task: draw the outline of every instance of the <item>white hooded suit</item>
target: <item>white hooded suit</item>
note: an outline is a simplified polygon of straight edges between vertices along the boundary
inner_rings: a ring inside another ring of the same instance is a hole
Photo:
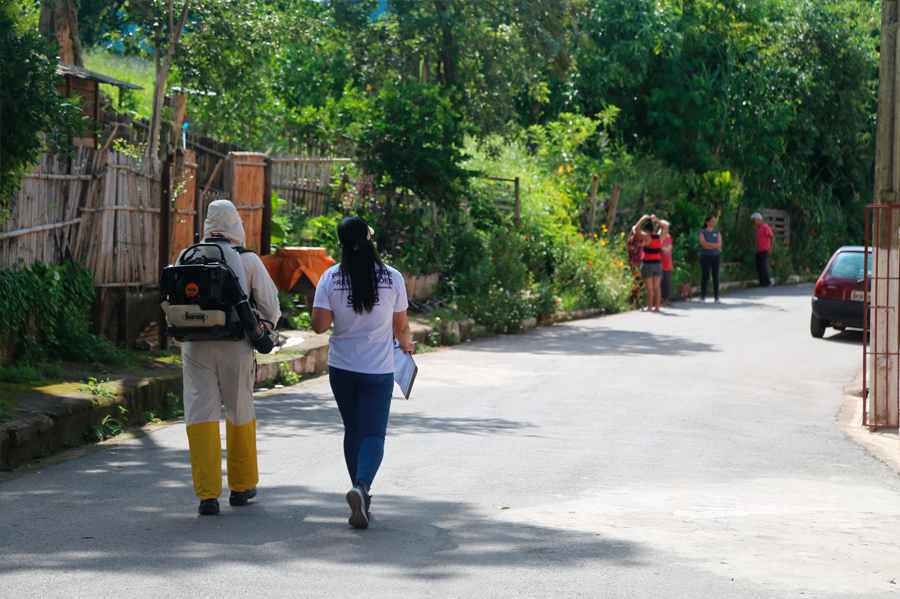
[[[202,500],[219,497],[222,491],[221,441],[219,423],[223,403],[226,411],[226,442],[228,486],[231,490],[241,492],[256,486],[258,479],[255,421],[252,392],[256,368],[254,349],[248,338],[241,341],[202,341],[184,342],[182,350],[185,414],[195,492]],[[242,282],[263,319],[276,323],[281,314],[276,287],[261,260],[254,252],[240,254],[246,280]],[[204,237],[213,233],[221,233],[238,245],[243,245],[245,236],[241,220],[234,205],[226,200],[217,200],[210,204],[204,226]]]

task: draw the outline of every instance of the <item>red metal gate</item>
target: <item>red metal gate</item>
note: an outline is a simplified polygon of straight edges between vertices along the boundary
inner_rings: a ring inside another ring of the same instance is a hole
[[[865,215],[865,247],[870,248],[870,252],[865,252],[864,269],[864,304],[870,308],[864,311],[863,376],[863,425],[872,429],[896,427],[900,424],[900,345],[900,253],[900,205],[867,205]]]

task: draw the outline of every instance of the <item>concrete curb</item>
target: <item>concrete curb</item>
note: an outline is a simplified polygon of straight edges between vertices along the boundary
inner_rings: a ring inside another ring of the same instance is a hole
[[[838,417],[836,424],[850,438],[869,452],[872,457],[879,460],[900,476],[900,436],[897,429],[879,429],[872,431],[862,425],[862,403],[863,399],[862,378],[862,367],[857,375],[843,390],[845,397],[844,405]]]
[[[260,387],[262,383],[268,379],[274,381],[277,375],[279,364],[287,363],[289,369],[299,375],[303,376],[327,373],[328,368],[327,363],[329,339],[329,335],[319,335],[311,334],[307,337],[304,333],[302,345],[297,348],[304,352],[302,355],[291,356],[280,359],[277,353],[270,358],[257,358],[257,369],[254,387]]]
[[[743,281],[735,281],[721,282],[719,288],[720,292],[740,290],[757,287],[759,284],[757,280],[745,280]],[[783,282],[776,278],[772,278],[772,286],[785,285],[792,285],[809,282],[813,282],[817,280],[817,276],[811,275],[793,275],[786,278]],[[699,295],[700,289],[700,285],[691,285],[692,294]]]
[[[182,374],[173,372],[157,377],[127,377],[117,380],[110,380],[109,386],[116,390],[117,395],[112,398],[93,397],[86,393],[22,399],[16,407],[17,411],[25,412],[22,417],[0,424],[0,459],[3,463],[14,464],[30,459],[46,451],[55,451],[71,443],[81,440],[90,426],[100,426],[105,417],[110,416],[125,426],[137,424],[143,412],[159,412],[173,402],[167,394],[172,393],[178,397],[182,395],[183,379]]]

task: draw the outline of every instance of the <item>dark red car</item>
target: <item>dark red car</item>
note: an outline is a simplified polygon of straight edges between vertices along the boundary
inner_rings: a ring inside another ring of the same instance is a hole
[[[828,326],[840,331],[846,328],[855,328],[862,329],[864,325],[864,278],[866,249],[861,246],[846,246],[838,249],[831,258],[816,283],[812,303],[810,330],[813,337],[820,338],[824,336],[825,330]],[[868,275],[872,273],[872,255],[869,247]]]

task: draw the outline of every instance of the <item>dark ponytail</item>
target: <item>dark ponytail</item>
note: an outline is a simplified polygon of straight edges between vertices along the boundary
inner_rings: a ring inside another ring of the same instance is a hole
[[[338,236],[342,246],[342,257],[339,269],[343,277],[349,279],[350,294],[349,298],[356,314],[371,313],[378,300],[378,281],[385,267],[370,237],[369,227],[365,220],[358,216],[348,216],[338,224]]]

